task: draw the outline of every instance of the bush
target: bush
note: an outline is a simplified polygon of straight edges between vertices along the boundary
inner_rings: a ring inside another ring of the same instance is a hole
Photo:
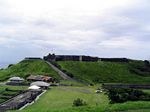
[[[78,107],[79,106],[83,106],[87,105],[87,103],[81,99],[79,98],[73,101],[73,106]]]
[[[122,103],[128,101],[150,101],[150,95],[146,93],[143,92],[143,91],[135,89],[121,88],[112,88],[114,89],[109,89],[108,92],[108,96],[110,100],[110,103]]]
[[[13,67],[13,64],[9,64],[8,67],[9,69],[12,65]]]
[[[150,62],[147,60],[144,61],[144,62],[146,66],[150,66]]]
[[[66,74],[72,78],[75,76],[71,73],[68,73]]]

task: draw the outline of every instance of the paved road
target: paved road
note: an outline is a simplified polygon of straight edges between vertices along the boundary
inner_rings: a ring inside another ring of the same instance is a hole
[[[70,77],[59,69],[49,62],[45,61],[57,72],[63,79],[74,80],[74,79]]]
[[[65,73],[63,72],[58,68],[49,62],[47,60],[46,63],[48,63],[60,76],[64,79],[70,80],[81,83],[85,85],[90,85],[88,83],[75,79],[70,77]]]

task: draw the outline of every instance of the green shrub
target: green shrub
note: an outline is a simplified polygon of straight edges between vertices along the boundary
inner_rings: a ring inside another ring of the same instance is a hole
[[[87,103],[81,99],[79,98],[77,98],[77,99],[73,101],[73,106],[77,107],[82,106],[88,105],[87,104]]]
[[[135,89],[123,88],[115,88],[111,89],[108,89],[108,96],[110,100],[110,103],[122,103],[128,101],[150,101],[150,96],[149,94],[144,92],[140,90]]]
[[[9,69],[12,65],[13,67],[13,64],[9,64],[8,67]]]

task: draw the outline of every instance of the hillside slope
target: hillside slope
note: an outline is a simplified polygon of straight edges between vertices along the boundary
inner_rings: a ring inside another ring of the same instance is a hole
[[[6,69],[2,70],[0,70],[0,80],[2,81],[7,79],[12,76],[17,76],[26,77],[30,74],[36,74],[34,75],[39,74],[48,75],[58,79],[60,79],[60,77],[46,62],[42,60],[24,60],[22,61],[17,64],[11,66]]]
[[[104,83],[102,82],[109,83],[149,83],[150,81],[150,66],[148,65],[143,61],[132,61],[128,63],[110,62],[84,62],[66,61],[59,61],[61,62],[57,62],[61,67],[64,71],[65,70],[73,75],[75,78],[83,80],[87,82],[94,83]]]

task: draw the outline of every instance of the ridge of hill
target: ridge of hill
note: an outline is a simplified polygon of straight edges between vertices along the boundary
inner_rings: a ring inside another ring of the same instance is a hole
[[[30,74],[36,75],[39,74],[44,75],[48,75],[55,78],[60,79],[61,79],[59,75],[43,60],[37,60],[31,59],[33,60],[23,60],[20,62],[16,64],[10,65],[5,69],[1,69],[0,72],[0,80],[3,81],[13,76],[19,76],[24,78],[26,77]]]

